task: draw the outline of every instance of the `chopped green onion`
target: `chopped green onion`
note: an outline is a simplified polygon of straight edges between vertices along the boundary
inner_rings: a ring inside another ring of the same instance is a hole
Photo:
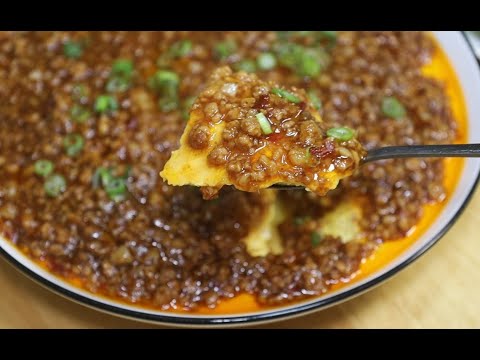
[[[51,174],[51,173],[54,169],[54,166],[52,162],[48,160],[37,160],[34,165],[34,172],[38,175],[45,177],[46,177]]]
[[[117,202],[123,200],[127,191],[127,186],[126,184],[131,172],[131,166],[128,166],[125,172],[122,176],[115,177],[112,173],[112,168],[108,169],[104,167],[99,167],[95,172],[92,178],[92,184],[94,188],[99,188],[97,187],[102,186],[109,197],[113,200]]]
[[[112,77],[108,80],[105,88],[107,92],[112,93],[119,92],[123,92],[127,91],[130,86],[131,83],[129,79],[123,77],[119,77],[116,76]]]
[[[158,102],[159,108],[164,112],[169,112],[177,109],[179,105],[178,97],[174,96],[168,96],[166,97],[160,98]]]
[[[128,59],[118,59],[113,63],[111,72],[110,77],[106,85],[106,91],[111,93],[118,92],[125,92],[130,87],[131,83],[131,79],[133,74],[134,68],[133,62]]]
[[[182,115],[185,120],[188,120],[191,108],[193,105],[196,99],[196,97],[190,96],[185,99],[182,105]]]
[[[306,51],[303,55],[299,63],[297,68],[297,72],[302,76],[313,77],[317,75],[321,72],[322,68],[321,64],[314,53]]]
[[[276,53],[279,63],[284,66],[293,70],[301,57],[304,50],[302,46],[292,43],[285,42],[287,43],[281,43],[276,46]]]
[[[193,47],[193,43],[189,40],[180,40],[172,45],[168,51],[161,54],[157,60],[157,66],[162,68],[164,67],[168,67],[172,59],[184,57],[189,55],[192,51]]]
[[[83,48],[80,42],[68,41],[63,46],[64,55],[69,58],[76,59],[80,58],[82,56],[83,52]]]
[[[85,85],[81,84],[76,84],[78,85],[73,86],[72,91],[72,96],[74,100],[79,101],[88,96],[88,89]]]
[[[82,151],[85,142],[82,136],[78,134],[68,134],[64,139],[63,144],[66,151],[67,155],[72,157],[75,156]]]
[[[286,90],[278,88],[272,88],[271,92],[276,95],[281,97],[293,103],[300,103],[301,101],[301,99],[295,95],[291,93]]]
[[[318,31],[319,36],[325,38],[329,40],[336,40],[337,38],[337,31]]]
[[[354,137],[355,133],[352,129],[345,127],[338,127],[336,128],[332,128],[326,131],[327,136],[343,141],[347,141],[352,139]]]
[[[103,167],[99,167],[95,172],[92,178],[92,184],[94,188],[98,188],[100,185],[105,186],[113,179],[113,175],[111,174],[111,170]]]
[[[269,120],[267,119],[263,113],[259,113],[255,115],[258,121],[262,131],[265,135],[268,135],[272,133],[273,131],[270,124]]]
[[[229,40],[219,43],[215,46],[214,51],[216,57],[221,60],[225,60],[227,58],[235,52],[237,48],[236,43],[232,40]]]
[[[106,192],[111,199],[115,201],[119,201],[123,199],[125,194],[127,190],[125,179],[117,177],[110,180],[104,187]]]
[[[118,59],[113,63],[112,67],[112,71],[111,69],[112,74],[124,77],[129,78],[132,76],[134,69],[134,65],[131,59]]]
[[[312,246],[318,246],[320,243],[322,239],[322,238],[321,234],[315,231],[314,230],[311,234],[311,240]]]
[[[179,106],[178,91],[180,80],[179,76],[175,72],[166,70],[160,70],[155,73],[155,75],[149,79],[149,85],[159,92],[161,97],[158,102],[159,106],[162,111],[167,112],[177,109]]]
[[[76,104],[74,105],[73,105],[70,111],[70,114],[73,121],[79,123],[84,123],[90,118],[91,114],[89,110],[86,107]]]
[[[44,184],[44,190],[47,195],[51,197],[56,197],[66,190],[66,182],[65,178],[61,175],[57,174],[54,174],[49,176],[46,180]]]
[[[283,43],[276,46],[275,50],[280,64],[296,72],[299,76],[308,77],[313,77],[319,74],[328,64],[330,60],[329,56],[325,50],[321,47],[315,47],[309,48],[293,43]]]
[[[304,224],[308,221],[312,219],[311,218],[310,216],[297,216],[299,217],[295,217],[294,220],[295,225],[300,226]]]
[[[316,94],[314,90],[308,90],[307,92],[308,98],[313,107],[317,110],[319,110],[322,108],[322,104],[320,99]]]
[[[270,70],[276,67],[277,61],[275,57],[272,53],[266,52],[261,54],[257,57],[257,61],[258,67],[262,70]]]
[[[95,106],[95,111],[100,113],[113,112],[117,110],[118,108],[118,103],[115,97],[110,95],[101,95],[96,99]]]
[[[406,114],[406,110],[402,103],[394,97],[385,97],[382,101],[381,107],[383,114],[387,116],[392,118],[397,119],[404,117]]]
[[[149,80],[151,88],[152,86],[154,89],[161,90],[167,88],[177,88],[180,82],[179,76],[175,72],[167,70],[158,70]]]
[[[254,73],[256,70],[256,65],[255,61],[247,59],[245,59],[235,64],[234,65],[235,70],[238,71],[242,71],[250,73]]]
[[[172,44],[172,45],[169,51],[169,55],[174,58],[178,58],[187,56],[191,53],[193,46],[192,42],[189,40],[182,40]]]

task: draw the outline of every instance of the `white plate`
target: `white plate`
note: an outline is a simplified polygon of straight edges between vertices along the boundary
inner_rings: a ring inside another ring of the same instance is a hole
[[[180,325],[232,325],[242,323],[255,323],[287,318],[319,310],[337,304],[374,287],[393,275],[416,259],[438,241],[457,219],[473,192],[480,173],[480,161],[476,159],[467,159],[457,187],[440,214],[435,221],[423,235],[406,251],[387,266],[360,281],[318,298],[308,301],[291,305],[263,311],[238,315],[186,315],[145,309],[132,305],[128,305],[93,294],[75,287],[44,270],[17,250],[9,241],[0,237],[0,252],[16,267],[32,278],[48,288],[68,298],[88,306],[117,315],[139,320]],[[434,32],[435,36],[447,54],[456,72],[463,91],[468,113],[468,143],[480,143],[480,74],[478,64],[462,32]]]

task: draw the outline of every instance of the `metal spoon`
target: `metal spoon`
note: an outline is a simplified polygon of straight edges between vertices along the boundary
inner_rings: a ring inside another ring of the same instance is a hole
[[[388,159],[407,158],[441,157],[480,157],[480,144],[462,144],[454,145],[422,145],[400,146],[389,146],[371,150],[367,154],[359,164],[362,165],[369,162]],[[293,190],[304,189],[304,187],[300,186],[276,184],[270,187],[281,190]]]

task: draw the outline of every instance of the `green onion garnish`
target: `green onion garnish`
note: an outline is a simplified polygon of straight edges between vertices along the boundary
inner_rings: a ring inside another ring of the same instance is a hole
[[[113,112],[117,110],[118,108],[118,103],[115,97],[111,95],[102,95],[98,97],[97,98],[95,104],[95,111],[100,113]]]
[[[77,101],[81,101],[83,98],[88,96],[88,89],[85,85],[81,84],[76,84],[78,85],[73,86],[72,91],[72,95],[73,99]]]
[[[112,93],[119,92],[123,92],[127,91],[131,84],[130,80],[123,77],[113,76],[115,77],[112,77],[108,80],[105,88],[107,92]]]
[[[131,172],[131,167],[129,166],[126,170],[123,176],[119,176],[117,177],[112,174],[112,168],[108,169],[104,167],[99,167],[95,172],[92,178],[92,184],[94,188],[99,188],[97,187],[102,186],[109,197],[113,200],[117,202],[123,200],[127,191],[127,187],[126,183]]]
[[[44,189],[46,194],[51,197],[56,197],[66,190],[66,182],[65,178],[61,175],[57,174],[54,174],[49,176],[46,180],[44,184]]]
[[[324,38],[327,39],[332,40],[336,40],[337,38],[337,31],[318,31],[319,36]]]
[[[315,231],[314,230],[311,234],[311,240],[312,246],[318,246],[320,243],[322,239],[322,238],[321,234]]]
[[[51,174],[51,173],[54,169],[54,166],[52,162],[48,160],[37,160],[34,165],[34,172],[38,175],[45,177],[46,177]]]
[[[272,133],[273,131],[270,124],[269,120],[267,119],[263,113],[259,113],[255,115],[258,121],[262,131],[265,135],[268,135]]]
[[[166,70],[159,70],[148,80],[149,86],[160,93],[162,96],[167,97],[171,100],[178,97],[178,89],[180,81],[179,76],[175,72]]]
[[[308,98],[313,107],[317,110],[319,110],[322,108],[322,104],[320,99],[316,94],[314,90],[308,90],[307,92]]]
[[[67,155],[72,157],[75,156],[82,151],[85,142],[82,136],[78,134],[68,134],[64,139],[63,144]]]
[[[193,46],[192,42],[189,40],[182,40],[172,44],[172,45],[169,51],[169,55],[174,58],[178,58],[187,56],[191,53]]]
[[[153,88],[160,93],[160,98],[158,103],[161,110],[167,112],[177,109],[179,105],[178,91],[180,80],[179,76],[175,72],[166,70],[160,70],[156,72],[154,76],[149,79],[149,85]]]
[[[108,169],[103,167],[99,167],[95,172],[92,178],[92,184],[94,188],[98,188],[100,185],[104,186],[110,182],[113,177],[112,173],[111,175],[111,170]]]
[[[214,53],[217,58],[221,60],[225,60],[227,58],[235,52],[237,48],[236,43],[232,40],[228,40],[217,44],[214,48]]]
[[[250,73],[254,73],[256,70],[256,65],[255,61],[247,59],[246,59],[234,64],[235,71],[242,71]]]
[[[321,61],[318,57],[319,53],[318,51],[307,49],[309,50],[305,50],[302,56],[297,65],[296,69],[299,75],[309,77],[313,77],[319,75],[323,67]]]
[[[67,41],[64,45],[63,47],[64,55],[69,58],[76,59],[77,59],[81,57],[83,53],[83,49],[82,45],[78,42],[71,41]]]
[[[321,41],[325,39],[327,43],[325,48],[328,50],[332,49],[335,45],[337,41],[337,31],[318,31],[316,32],[317,36],[317,39]]]
[[[345,127],[335,127],[337,128],[332,128],[326,131],[327,136],[343,141],[347,141],[352,139],[354,137],[355,133],[352,129]]]
[[[266,52],[261,54],[257,57],[257,61],[258,67],[262,70],[270,70],[276,67],[277,62],[275,57],[272,53]]]
[[[276,95],[281,97],[291,102],[296,103],[300,103],[301,101],[301,99],[295,95],[291,93],[286,90],[278,88],[272,88],[271,92]]]
[[[175,72],[167,70],[158,70],[154,75],[151,79],[152,79],[151,83],[153,87],[159,89],[169,87],[174,87],[178,86],[180,81],[179,77]]]
[[[117,177],[118,178],[114,178],[107,183],[104,187],[105,190],[108,195],[112,200],[117,201],[122,200],[127,190],[125,179]]]
[[[132,61],[128,59],[118,59],[113,63],[111,72],[110,77],[106,85],[106,91],[111,93],[118,92],[122,92],[126,91],[130,87],[134,69],[134,66]]]
[[[111,69],[112,74],[128,78],[132,76],[134,69],[134,65],[131,59],[118,59],[113,63],[112,67],[112,71]]]
[[[405,108],[399,100],[398,100],[394,97],[385,97],[382,101],[381,107],[383,114],[387,116],[392,118],[397,119],[404,117],[406,115],[406,111]]]
[[[313,47],[309,48],[293,43],[281,43],[274,48],[280,64],[296,72],[299,76],[308,77],[315,77],[328,65],[330,57],[322,47]]]
[[[86,107],[76,104],[74,105],[73,105],[70,111],[70,115],[73,121],[79,123],[84,123],[90,118],[91,114],[89,110]]]

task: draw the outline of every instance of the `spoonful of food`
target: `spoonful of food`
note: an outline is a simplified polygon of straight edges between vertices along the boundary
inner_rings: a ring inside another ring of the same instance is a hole
[[[318,112],[319,102],[317,95],[295,88],[286,88],[272,82],[261,81],[255,74],[243,72],[234,73],[229,67],[222,67],[213,72],[204,90],[199,94],[190,111],[190,117],[180,141],[180,148],[173,152],[160,175],[172,186],[192,185],[201,187],[204,198],[214,198],[223,186],[232,185],[239,190],[252,192],[271,187],[279,189],[306,189],[322,196],[336,187],[341,179],[353,174],[360,165],[370,161],[390,158],[424,156],[480,156],[479,145],[454,145],[387,147],[367,152],[356,138],[356,131],[345,126],[329,127],[323,122]]]
[[[448,144],[446,145],[420,145],[398,146],[388,146],[375,149],[368,151],[364,157],[360,160],[360,165],[370,162],[389,159],[410,158],[444,157],[480,157],[480,144]],[[304,189],[302,187],[282,184],[276,184],[271,186],[271,188],[282,190]]]

